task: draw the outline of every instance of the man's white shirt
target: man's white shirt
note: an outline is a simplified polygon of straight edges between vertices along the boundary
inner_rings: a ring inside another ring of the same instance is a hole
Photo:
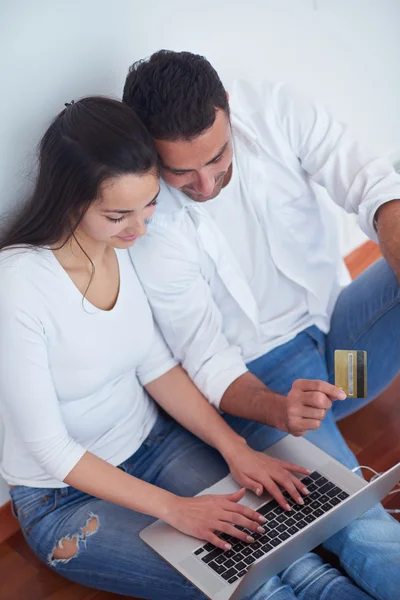
[[[323,186],[332,200],[349,212],[358,213],[360,226],[370,238],[376,240],[373,221],[376,210],[384,203],[400,197],[400,179],[389,162],[360,147],[345,126],[333,120],[321,106],[299,97],[285,84],[237,82],[230,99],[234,155],[232,179],[215,199],[204,203],[196,203],[177,190],[162,182],[157,210],[144,237],[137,241],[130,253],[162,332],[174,355],[209,401],[217,407],[230,384],[247,370],[246,363],[285,343],[312,323],[327,333],[333,308],[341,289],[350,279],[340,256],[337,226]]]
[[[272,259],[270,245],[264,228],[259,224],[252,200],[246,193],[246,187],[241,185],[236,157],[236,152],[234,148],[233,172],[229,184],[212,200],[202,203],[203,208],[213,220],[228,244],[229,248],[237,262],[238,268],[252,291],[258,307],[260,327],[259,336],[241,341],[242,353],[246,363],[263,355],[275,347],[288,341],[312,323],[312,318],[308,311],[307,290],[280,271]],[[236,315],[237,309],[228,302],[226,310],[229,312],[224,320],[224,333],[229,340],[237,340],[238,336]],[[225,301],[219,301],[222,306]]]

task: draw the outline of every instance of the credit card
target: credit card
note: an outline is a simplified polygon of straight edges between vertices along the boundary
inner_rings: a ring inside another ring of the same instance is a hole
[[[349,398],[365,398],[367,395],[367,352],[358,350],[335,350],[334,354],[335,374],[335,385],[343,389]]]

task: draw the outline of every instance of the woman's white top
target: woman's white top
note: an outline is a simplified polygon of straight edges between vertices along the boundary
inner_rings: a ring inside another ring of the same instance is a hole
[[[0,415],[4,423],[5,432],[0,473],[9,484],[39,487],[64,487],[63,481],[87,450],[115,466],[120,464],[138,449],[151,430],[157,417],[157,407],[143,387],[177,365],[154,324],[151,311],[126,250],[117,251],[120,274],[120,290],[115,306],[109,311],[98,309],[86,300],[49,249],[11,248],[0,253]]]

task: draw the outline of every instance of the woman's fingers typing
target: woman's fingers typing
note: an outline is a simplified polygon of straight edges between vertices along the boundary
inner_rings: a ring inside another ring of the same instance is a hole
[[[297,477],[292,473],[298,473],[306,476],[310,473],[308,469],[292,463],[288,463],[280,461],[272,462],[274,459],[265,457],[269,464],[264,466],[269,468],[262,468],[262,462],[260,465],[260,472],[258,477],[253,473],[253,478],[250,489],[256,493],[257,488],[264,489],[286,510],[290,509],[288,503],[283,495],[283,491],[287,491],[294,500],[299,504],[303,504],[303,500],[301,494],[305,495],[309,492]],[[262,455],[262,461],[265,455]]]
[[[226,550],[232,545],[232,539],[228,541],[218,536],[225,534],[245,543],[252,543],[255,536],[265,533],[263,525],[267,524],[267,519],[260,513],[241,503],[246,491],[244,487],[231,494],[221,495],[205,495],[192,498],[180,498],[176,504],[174,514],[168,522],[178,529],[188,534],[210,542],[217,547]],[[295,474],[306,475],[310,473],[308,469],[292,463],[288,463],[269,457],[264,454],[252,451],[251,469],[241,467],[240,474],[232,472],[236,479],[253,492],[266,491],[273,497],[284,510],[291,510],[291,505],[293,501],[300,504],[304,503],[302,496],[308,493],[306,488]]]

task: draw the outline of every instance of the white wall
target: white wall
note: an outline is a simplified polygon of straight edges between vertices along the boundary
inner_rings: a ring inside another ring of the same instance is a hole
[[[120,96],[127,68],[135,60],[163,47],[176,50],[189,50],[205,54],[219,71],[228,89],[234,77],[281,79],[289,81],[308,94],[318,96],[342,119],[351,122],[361,138],[386,155],[400,150],[400,80],[398,76],[400,53],[398,26],[400,22],[400,3],[396,0],[204,0],[151,0],[67,0],[0,0],[0,213],[13,206],[30,187],[29,171],[33,168],[35,145],[51,118],[63,108],[64,102],[89,94],[99,93]],[[345,219],[341,229],[343,251],[350,250],[363,239],[351,219]],[[0,505],[6,498],[6,487],[0,481]]]

